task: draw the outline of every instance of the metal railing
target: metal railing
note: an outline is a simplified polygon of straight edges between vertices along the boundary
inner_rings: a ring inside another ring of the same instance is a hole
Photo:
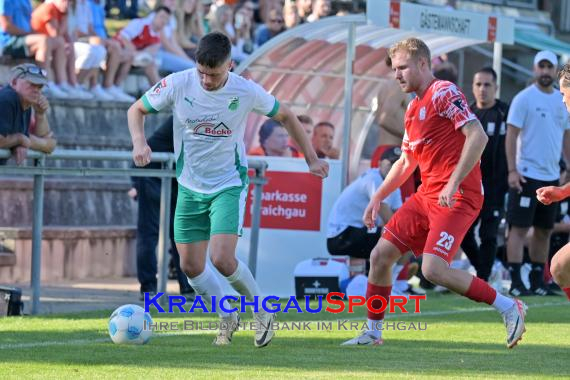
[[[167,280],[168,262],[167,252],[169,239],[171,181],[176,175],[173,166],[176,159],[172,153],[153,152],[151,161],[162,163],[162,169],[128,168],[61,167],[49,167],[45,166],[47,160],[84,160],[107,161],[121,161],[132,162],[131,152],[122,151],[62,150],[57,148],[51,155],[29,150],[25,164],[20,166],[0,166],[0,175],[33,175],[33,203],[31,280],[32,296],[32,314],[38,314],[40,306],[41,282],[40,276],[41,270],[41,248],[43,223],[44,182],[45,176],[53,175],[78,176],[161,177],[161,186],[159,240],[157,249],[159,266],[158,277],[158,292],[165,292]],[[248,264],[254,276],[256,272],[257,256],[261,210],[262,188],[266,182],[265,173],[268,165],[266,161],[260,160],[249,160],[249,168],[254,170],[255,174],[251,179],[254,189],[253,210]],[[0,149],[0,159],[9,158],[11,154],[10,150]],[[28,165],[30,158],[34,165]]]

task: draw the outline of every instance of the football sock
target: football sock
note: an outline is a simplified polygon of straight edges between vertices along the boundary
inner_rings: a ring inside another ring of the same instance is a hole
[[[241,261],[237,260],[238,264],[235,272],[231,275],[227,277],[227,279],[231,286],[240,294],[245,296],[248,301],[253,301],[255,296],[260,296],[261,292],[258,285],[253,277],[252,273],[246,265]],[[263,311],[260,307],[258,311]]]
[[[515,302],[512,298],[508,297],[505,296],[497,292],[497,295],[495,300],[492,305],[495,309],[501,313],[504,313],[511,308],[512,308],[515,303]]]
[[[381,296],[385,298],[385,303],[380,300],[372,300],[371,306],[376,309],[380,309],[384,306],[387,306],[391,292],[392,286],[378,286],[368,282],[366,294],[366,299],[369,299],[374,296]],[[383,321],[384,317],[384,311],[380,313],[375,313],[369,310],[368,311],[368,322],[369,332],[373,334],[377,339],[381,337],[381,331],[380,329],[381,325],[376,326],[375,324],[378,322]]]
[[[212,270],[206,265],[204,271],[199,275],[193,278],[188,278],[190,285],[194,288],[195,292],[203,297],[203,299],[211,305],[211,309],[212,311],[214,306],[221,317],[226,317],[230,314],[222,310],[219,304],[213,305],[211,296],[216,296],[216,301],[219,302],[224,295],[220,283]],[[223,306],[228,311],[231,307],[228,301],[224,299]]]
[[[570,287],[566,287],[568,288],[563,288],[563,290],[566,294],[568,299],[570,300]]]
[[[483,302],[492,305],[497,297],[497,292],[489,284],[477,277],[472,276],[472,280],[470,285],[467,291],[464,296],[477,302]]]
[[[520,274],[521,270],[521,263],[510,263],[509,261],[508,265],[508,269],[511,279],[512,283],[511,288],[517,288],[524,287]]]
[[[369,319],[367,320],[368,326],[368,333],[372,335],[377,339],[381,338],[382,334],[382,330],[383,320],[375,320]]]

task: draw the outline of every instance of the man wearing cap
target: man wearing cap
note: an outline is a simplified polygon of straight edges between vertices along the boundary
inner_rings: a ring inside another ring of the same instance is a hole
[[[364,265],[378,241],[382,233],[382,228],[368,229],[363,222],[362,215],[372,196],[382,183],[394,162],[398,160],[402,152],[400,147],[393,147],[384,151],[378,163],[378,168],[369,169],[347,187],[343,191],[335,203],[329,216],[327,232],[327,249],[331,255],[351,256],[351,268],[353,272],[364,272]],[[378,226],[383,226],[391,217],[394,211],[401,207],[402,203],[400,190],[398,189],[384,199],[380,206]],[[362,267],[356,270],[357,265]]]
[[[22,163],[26,156],[28,148],[49,153],[55,148],[55,141],[49,127],[46,112],[49,106],[46,98],[42,95],[41,90],[47,82],[45,71],[36,65],[27,63],[16,66],[11,71],[10,85],[0,90],[0,108],[2,112],[0,119],[0,149],[11,149],[17,164]],[[29,129],[33,108],[35,119],[34,132],[30,133]]]
[[[535,196],[537,188],[548,186],[555,186],[559,185],[560,171],[559,163],[562,152],[567,163],[570,156],[570,127],[560,91],[553,87],[558,61],[556,55],[549,51],[541,51],[534,57],[534,68],[535,82],[515,96],[512,102],[507,121],[506,149],[508,172],[509,195],[507,213],[507,220],[511,227],[507,244],[507,257],[512,283],[509,293],[514,296],[527,295],[549,295],[553,293],[544,286],[543,272],[549,248],[549,242],[557,211],[557,203],[546,205],[539,203]],[[530,226],[534,227],[529,246],[532,269],[529,277],[531,288],[527,290],[521,280],[520,271],[523,255],[523,247],[526,236]]]

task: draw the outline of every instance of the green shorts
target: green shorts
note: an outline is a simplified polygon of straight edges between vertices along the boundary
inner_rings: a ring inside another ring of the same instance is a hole
[[[209,240],[212,235],[221,234],[227,234],[242,235],[246,199],[248,186],[248,181],[245,186],[231,187],[212,194],[206,194],[195,192],[184,187],[179,184],[177,201],[174,222],[174,240],[178,243],[188,243]]]

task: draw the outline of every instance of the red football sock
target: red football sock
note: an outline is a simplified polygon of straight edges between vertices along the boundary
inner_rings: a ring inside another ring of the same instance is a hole
[[[408,273],[409,263],[404,264],[404,265],[397,278],[397,280],[402,280],[407,281],[408,279]]]
[[[473,279],[467,291],[464,296],[473,300],[477,302],[484,302],[490,305],[494,303],[497,293],[495,289],[494,289],[486,282],[477,277],[473,277]]]
[[[382,296],[386,301],[386,305],[388,305],[389,299],[391,292],[392,286],[379,286],[372,284],[368,282],[366,297],[367,301],[371,296]],[[373,320],[384,320],[384,312],[378,313],[374,313],[368,309],[368,319]],[[372,307],[376,309],[381,309],[383,306],[382,301],[378,300],[374,300],[371,304]]]
[[[570,300],[570,287],[566,287],[568,288],[563,288],[563,290],[566,294],[568,299]]]

